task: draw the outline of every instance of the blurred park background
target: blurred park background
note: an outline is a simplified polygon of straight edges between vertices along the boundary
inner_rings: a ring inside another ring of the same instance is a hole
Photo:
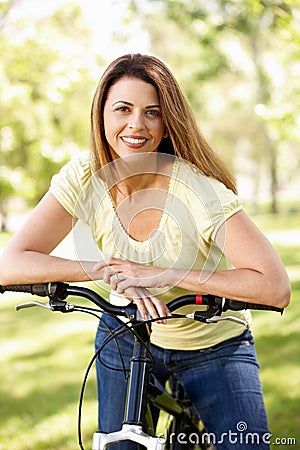
[[[110,0],[0,0],[0,228],[0,250],[28,213],[47,190],[51,178],[74,153],[89,148],[89,113],[93,94],[103,70],[115,57],[128,52],[151,53],[164,60],[178,79],[196,115],[200,128],[210,143],[231,167],[237,177],[240,194],[247,211],[276,247],[286,266],[292,282],[292,303],[281,318],[274,313],[255,313],[253,326],[261,367],[261,372],[275,448],[300,448],[300,357],[299,353],[300,275],[300,0]],[[14,305],[24,297],[6,294],[1,298],[0,315],[0,450],[21,450],[44,449],[67,450],[76,447],[76,408],[81,379],[93,349],[93,339],[97,323],[91,318],[52,316],[41,310],[15,314]],[[95,382],[92,375],[85,405],[85,438],[89,443],[92,430],[96,428]]]

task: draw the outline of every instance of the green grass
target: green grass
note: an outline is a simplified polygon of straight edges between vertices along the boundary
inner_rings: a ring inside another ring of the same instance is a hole
[[[0,450],[71,450],[78,448],[76,432],[77,408],[79,392],[84,372],[93,351],[93,340],[96,327],[95,319],[77,314],[67,315],[32,309],[15,312],[15,305],[24,299],[22,295],[6,294],[1,298],[0,315],[0,340],[1,344],[0,361]],[[300,448],[300,354],[299,350],[300,332],[300,214],[287,212],[279,216],[267,215],[253,217],[255,221],[268,235],[281,256],[292,280],[292,302],[282,316],[276,313],[255,312],[253,328],[258,356],[261,367],[261,377],[273,438],[296,438],[298,446],[284,444],[271,446],[275,449]],[[88,386],[84,408],[84,420],[83,427],[86,449],[91,448],[91,436],[96,427],[96,396],[95,375],[93,371]],[[0,247],[9,236],[1,234],[0,239]]]
[[[300,438],[300,357],[299,351],[300,333],[299,323],[300,315],[300,309],[299,305],[300,297],[300,282],[293,282],[293,301],[281,317],[277,313],[255,312],[253,315],[253,331],[256,343],[256,347],[261,368],[261,376],[270,425],[274,438],[285,438],[292,437],[296,439],[299,446]],[[297,448],[299,447],[284,445],[284,448]],[[274,447],[278,448],[278,444]]]
[[[77,448],[76,422],[79,393],[84,372],[93,351],[93,339],[96,327],[96,320],[76,313],[68,316],[39,309],[29,309],[15,312],[15,304],[28,299],[17,295],[5,295],[6,299],[2,301],[0,319],[0,338],[1,342],[0,363],[0,450],[19,450],[46,449],[65,450]],[[97,427],[97,412],[95,375],[93,370],[88,384],[84,409],[83,431],[87,448],[91,448],[92,433]]]
[[[253,331],[255,338],[257,352],[261,367],[261,376],[271,430],[274,438],[271,442],[276,438],[296,438],[297,445],[287,444],[283,440],[281,445],[272,445],[272,448],[299,448],[300,442],[300,356],[299,348],[300,332],[300,214],[295,212],[291,213],[286,212],[278,216],[266,215],[253,217],[259,227],[265,231],[280,255],[288,271],[292,284],[292,302],[281,317],[277,313],[253,312]]]

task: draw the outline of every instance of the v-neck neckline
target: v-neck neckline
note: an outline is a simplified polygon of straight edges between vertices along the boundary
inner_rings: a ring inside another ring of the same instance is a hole
[[[150,237],[144,240],[138,240],[134,238],[128,233],[119,217],[107,186],[107,193],[109,200],[110,206],[112,210],[115,220],[122,232],[126,238],[131,243],[135,246],[145,247],[150,245],[157,236],[161,235],[166,222],[168,216],[168,212],[170,208],[175,177],[178,167],[177,159],[174,159],[173,165],[170,176],[170,179],[167,191],[166,198],[164,206],[160,220],[158,226],[155,230]]]

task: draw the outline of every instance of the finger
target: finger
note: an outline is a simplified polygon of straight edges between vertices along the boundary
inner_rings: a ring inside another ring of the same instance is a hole
[[[110,284],[111,280],[111,278],[116,272],[109,266],[108,266],[103,269],[103,281],[106,283]]]
[[[130,287],[124,291],[124,295],[130,300],[134,302],[137,306],[142,318],[146,320],[148,318],[147,313],[151,318],[156,319],[170,315],[170,312],[167,307],[163,302],[153,295],[145,288]],[[166,323],[165,319],[156,321],[159,323]]]
[[[118,273],[119,280],[117,284],[117,289],[116,289],[119,294],[124,294],[127,289],[132,288],[134,289],[133,284],[133,280],[128,278],[125,279],[123,274],[122,273]],[[134,280],[134,284],[136,285],[137,281],[138,280]]]
[[[133,303],[135,303],[138,309],[141,316],[144,320],[147,320],[148,318],[148,312],[143,300],[139,298],[134,298],[133,301]]]
[[[172,315],[166,304],[156,297],[154,295],[152,298],[153,305],[154,304],[159,316],[160,317],[164,317]]]
[[[104,259],[100,261],[97,262],[94,267],[95,270],[100,270],[107,267],[114,265],[120,264],[123,261],[117,258],[109,257],[111,258]]]
[[[148,290],[143,288],[141,289],[137,288],[137,293],[143,298],[144,304],[145,307],[148,313],[151,317],[151,318],[156,319],[160,317],[165,317],[168,315],[169,311],[165,304],[155,296],[151,294]],[[166,319],[156,321],[159,323],[166,323]]]
[[[157,297],[153,295],[146,289],[144,290],[147,292],[148,298],[151,303],[151,305],[150,306],[148,302],[146,302],[146,306],[148,306],[150,312],[153,318],[161,317],[162,318],[166,317],[171,315],[171,314],[166,304]],[[166,323],[166,319],[161,319],[163,320],[158,320],[157,323]]]
[[[144,304],[148,312],[152,318],[159,318],[159,315],[157,310],[155,306],[152,301],[152,298],[149,296],[144,298]]]
[[[138,290],[138,289],[134,287],[129,287],[124,293],[125,296],[131,301],[136,304],[137,307],[141,316],[144,320],[148,320],[148,312],[147,308],[144,303],[145,301],[146,295],[147,295],[150,294],[146,289],[144,290]]]
[[[155,319],[161,318],[163,319],[157,320],[157,323],[166,323],[166,319],[163,318],[167,316],[167,309],[163,303],[155,297],[153,296],[152,296],[144,300],[145,304],[145,305],[151,317]]]
[[[110,278],[110,285],[112,289],[116,291],[117,289],[118,284],[117,275],[115,272]]]
[[[124,292],[119,292],[118,286],[122,281],[122,274],[120,272],[116,272],[111,276],[110,280],[110,284],[113,290],[116,290],[117,292],[122,294]]]

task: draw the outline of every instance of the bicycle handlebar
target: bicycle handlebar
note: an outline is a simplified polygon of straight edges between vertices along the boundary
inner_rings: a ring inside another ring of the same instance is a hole
[[[130,319],[137,319],[137,306],[131,302],[126,306],[118,306],[110,304],[97,293],[89,288],[78,286],[73,286],[66,283],[58,282],[53,283],[46,283],[0,286],[0,294],[7,291],[22,292],[43,297],[49,297],[50,301],[49,306],[51,310],[66,312],[71,311],[70,305],[64,301],[69,295],[86,298],[97,305],[100,309],[109,314],[126,317]],[[171,313],[185,305],[207,305],[208,309],[204,311],[197,311],[192,314],[187,314],[186,317],[199,321],[207,323],[211,323],[221,320],[220,314],[229,310],[238,311],[247,309],[256,310],[265,310],[283,313],[283,309],[268,305],[256,304],[228,299],[209,294],[190,294],[176,298],[168,303],[168,307]],[[245,321],[232,317],[227,319],[242,323],[245,325]],[[17,306],[17,310],[31,305],[27,304]],[[35,306],[39,302],[35,302],[31,306]]]
[[[47,296],[49,295],[52,288],[50,287],[55,283],[41,283],[39,284],[28,284],[12,285],[8,285],[4,286],[0,285],[0,293],[3,293],[7,291],[20,292],[25,293],[29,293],[33,295],[42,296]]]

